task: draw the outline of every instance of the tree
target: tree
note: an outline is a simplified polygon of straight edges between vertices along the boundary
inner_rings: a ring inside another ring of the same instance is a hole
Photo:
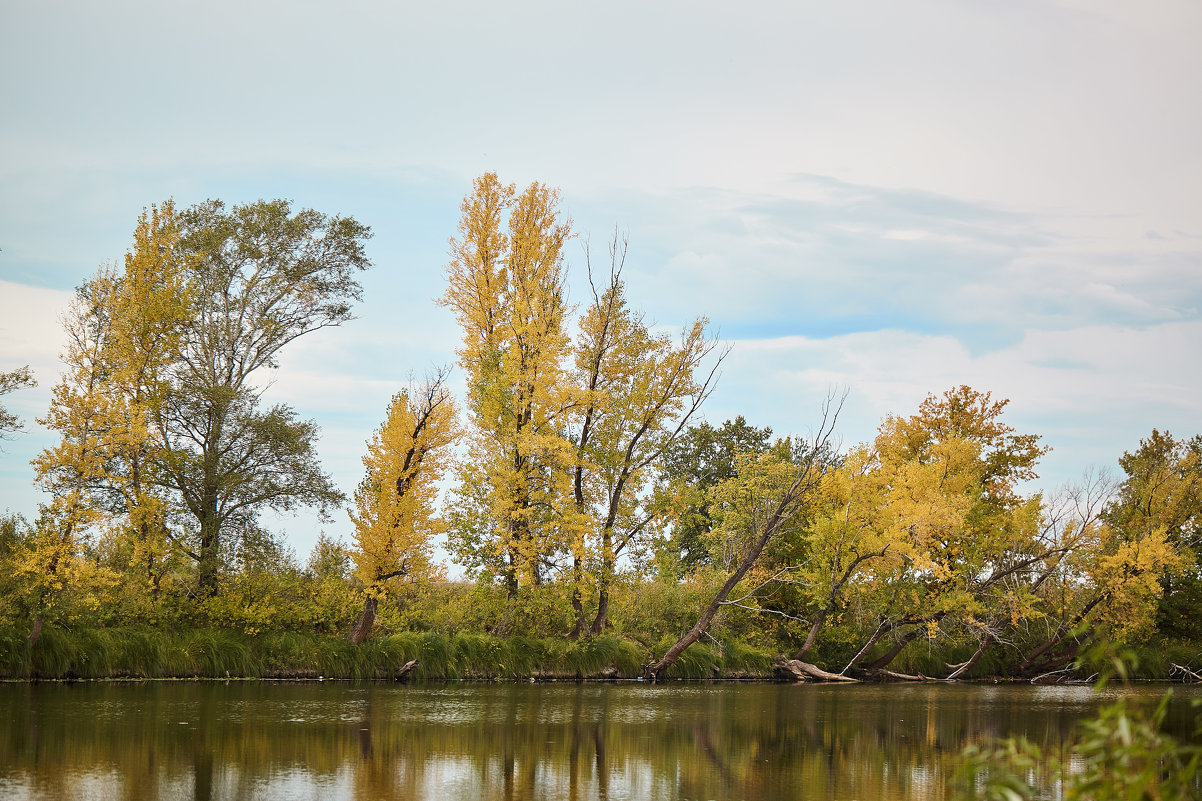
[[[680,437],[667,445],[661,459],[657,490],[657,501],[670,528],[669,538],[659,547],[659,569],[678,578],[709,560],[709,550],[703,543],[713,526],[708,495],[712,487],[736,476],[738,460],[741,455],[765,453],[770,448],[772,428],[751,426],[741,415],[726,421],[717,429],[706,421],[690,428]]]
[[[293,215],[286,201],[257,202],[226,211],[218,200],[177,213],[170,201],[143,214],[123,270],[104,268],[80,290],[68,321],[67,371],[43,423],[63,434],[60,445],[43,453],[37,461],[39,480],[54,496],[52,514],[65,548],[82,528],[109,519],[135,538],[134,557],[146,565],[148,579],[156,586],[166,541],[197,562],[198,596],[213,594],[222,557],[237,538],[247,543],[259,535],[256,518],[262,508],[287,510],[304,503],[326,507],[342,497],[317,465],[313,444],[318,429],[283,406],[260,410],[263,387],[251,381],[257,370],[274,367],[280,349],[301,335],[346,321],[360,290],[353,273],[369,266],[361,245],[370,231],[349,218],[329,218],[307,209]]]
[[[683,331],[676,345],[667,334],[653,335],[642,316],[628,307],[621,275],[627,244],[615,237],[610,248],[609,280],[599,288],[589,265],[592,300],[582,316],[575,352],[575,379],[579,400],[573,412],[571,438],[577,448],[572,490],[581,533],[573,539],[573,603],[576,613],[575,636],[583,632],[584,620],[581,599],[584,563],[590,562],[597,591],[597,611],[589,631],[598,635],[608,624],[609,595],[618,558],[645,539],[649,524],[660,514],[646,490],[661,460],[712,391],[723,352],[704,373],[700,368],[718,344],[706,335],[707,320],[700,318]]]
[[[468,378],[469,454],[460,471],[461,490],[451,514],[451,545],[464,565],[500,577],[512,597],[522,584],[539,584],[564,547],[572,521],[569,482],[574,449],[562,433],[574,398],[563,368],[569,354],[562,249],[570,234],[570,224],[559,219],[557,192],[535,182],[518,195],[515,185],[502,185],[494,172],[475,179],[473,193],[464,199],[458,237],[452,239],[447,288],[441,303],[451,308],[464,334],[458,360]]]
[[[27,365],[8,372],[0,372],[0,396],[6,395],[18,389],[28,387],[34,387],[37,383]],[[21,430],[22,424],[19,418],[2,405],[0,405],[0,440]]]
[[[155,423],[166,454],[162,462],[162,486],[173,491],[185,513],[186,550],[198,564],[198,595],[214,593],[223,552],[235,538],[254,538],[258,513],[266,508],[284,512],[309,504],[325,511],[343,497],[321,469],[313,447],[319,428],[310,421],[302,421],[284,404],[261,409],[262,386],[252,380],[259,370],[276,367],[280,350],[301,336],[351,320],[351,303],[362,295],[355,273],[371,266],[362,247],[371,230],[349,217],[330,217],[306,208],[293,214],[288,201],[274,200],[236,206],[227,211],[219,200],[192,207],[182,214],[180,249],[189,263],[188,284],[193,296],[192,312],[171,375],[170,390],[156,410]]]
[[[1162,530],[1166,540],[1183,558],[1183,570],[1162,576],[1163,594],[1158,603],[1157,626],[1161,634],[1177,639],[1198,637],[1202,632],[1196,612],[1202,601],[1202,566],[1198,556],[1202,545],[1202,435],[1188,440],[1177,440],[1169,433],[1154,429],[1149,437],[1140,441],[1139,448],[1120,457],[1119,463],[1126,477],[1120,487],[1114,503],[1106,514],[1107,522],[1130,541]]]
[[[422,581],[434,572],[431,554],[433,537],[443,531],[442,521],[433,516],[438,484],[448,464],[448,450],[457,435],[455,406],[445,384],[445,370],[419,386],[412,386],[392,397],[386,420],[370,443],[363,460],[367,473],[355,493],[351,519],[355,526],[355,560],[358,576],[364,585],[364,608],[351,634],[351,642],[362,643],[372,629],[378,602],[390,580],[403,577],[411,581]]]
[[[1027,652],[1015,670],[1027,676],[1059,669],[1074,660],[1084,645],[1100,636],[1117,643],[1148,634],[1154,627],[1181,637],[1196,629],[1196,608],[1189,603],[1197,591],[1195,553],[1199,504],[1198,441],[1178,442],[1171,435],[1154,430],[1135,452],[1124,453],[1119,462],[1127,476],[1117,488],[1109,487],[1095,505],[1105,506],[1083,526],[1057,580],[1048,590],[1044,611],[1048,621],[1045,637]]]
[[[1020,497],[1018,483],[1035,478],[1035,465],[1046,451],[1037,434],[1018,434],[1000,418],[1010,402],[963,385],[923,400],[915,416],[887,418],[876,438],[877,480],[885,512],[880,522],[894,553],[905,554],[904,560],[888,560],[893,572],[882,576],[875,595],[873,632],[852,660],[849,668],[885,635],[894,636],[891,648],[867,664],[868,670],[882,670],[912,642],[924,634],[934,636],[948,617],[985,638],[991,629],[977,624],[989,609],[1000,609],[1001,600],[986,598],[1015,573],[1063,555],[1063,547],[1039,540],[1039,500]]]
[[[68,343],[62,356],[66,369],[60,382],[53,388],[51,406],[39,422],[62,435],[59,445],[43,451],[34,461],[36,479],[52,497],[39,516],[34,547],[24,565],[38,586],[32,641],[40,634],[44,608],[64,585],[59,575],[75,558],[81,541],[100,523],[118,521],[137,533],[138,549],[147,560],[147,576],[157,586],[155,542],[161,541],[165,511],[161,499],[150,489],[145,470],[154,445],[150,424],[154,403],[161,398],[165,370],[173,356],[187,305],[181,270],[174,258],[179,225],[171,202],[142,213],[123,272],[108,266],[77,290],[75,299],[64,320]]]
[[[831,440],[842,402],[828,397],[817,431],[807,445],[786,456],[776,453],[743,456],[739,460],[736,476],[715,487],[712,497],[722,516],[721,524],[713,533],[725,555],[726,577],[721,586],[699,616],[693,627],[676,641],[661,658],[647,665],[643,671],[653,679],[662,678],[684,651],[702,636],[722,608],[730,603],[730,594],[758,564],[765,548],[801,522],[812,496],[831,465],[825,458],[831,451]]]

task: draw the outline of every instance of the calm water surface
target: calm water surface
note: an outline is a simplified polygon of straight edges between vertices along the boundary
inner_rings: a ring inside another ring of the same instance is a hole
[[[635,685],[392,685],[150,682],[137,684],[0,685],[0,799],[66,800],[341,801],[345,799],[611,799],[756,799],[893,801],[946,798],[944,787],[954,756],[965,744],[987,736],[1023,734],[1048,751],[1057,753],[1079,719],[1113,696],[1078,687],[980,686]],[[1189,698],[1202,697],[1198,688],[1177,687],[1169,725],[1179,736],[1191,733]],[[1164,687],[1121,691],[1155,700]]]

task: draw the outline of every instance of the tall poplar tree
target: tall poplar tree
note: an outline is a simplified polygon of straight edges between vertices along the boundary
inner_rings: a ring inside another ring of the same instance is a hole
[[[156,463],[165,455],[153,429],[154,419],[167,391],[168,373],[189,315],[189,298],[183,261],[178,257],[179,220],[171,201],[143,212],[122,270],[107,266],[79,289],[65,320],[69,343],[63,357],[66,367],[62,380],[53,388],[50,409],[39,422],[62,435],[61,443],[42,452],[34,462],[36,480],[52,495],[39,520],[36,554],[31,554],[32,571],[49,587],[58,587],[55,575],[77,552],[79,538],[91,534],[97,523],[110,523],[132,543],[131,556],[152,595],[157,595],[165,555],[167,503],[155,483]]]
[[[568,478],[574,451],[563,433],[574,396],[564,371],[570,343],[565,329],[568,306],[565,298],[563,248],[570,235],[570,224],[560,218],[558,192],[534,182],[519,194],[515,186],[501,184],[494,172],[475,179],[473,193],[464,199],[457,237],[452,239],[447,288],[441,301],[452,310],[464,334],[458,360],[468,379],[467,409],[470,423],[469,455],[460,471],[461,489],[450,518],[451,546],[465,565],[500,577],[512,596],[521,584],[540,584],[563,550],[572,521]]]

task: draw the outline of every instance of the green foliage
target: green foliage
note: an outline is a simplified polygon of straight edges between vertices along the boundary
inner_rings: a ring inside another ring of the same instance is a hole
[[[970,745],[963,750],[953,780],[958,799],[981,801],[1026,801],[1040,798],[1036,785],[1042,784],[1042,778],[1047,768],[1042,752],[1025,738],[1014,738],[982,745]]]
[[[770,674],[773,661],[773,656],[771,652],[745,644],[736,640],[732,640],[723,643],[722,655],[722,668],[727,673],[744,673],[752,675],[761,676]]]
[[[616,668],[620,676],[631,677],[638,674],[644,660],[642,651],[637,644],[614,636],[603,636],[571,643],[563,655],[563,663],[578,676],[594,676],[611,667]]]
[[[246,640],[234,632],[221,630],[203,629],[188,633],[182,645],[176,666],[190,667],[194,675],[209,677],[254,677],[261,674],[261,665]]]
[[[20,388],[36,386],[37,383],[27,365],[11,371],[0,371],[0,397]],[[21,430],[22,424],[19,418],[0,403],[0,441],[11,434]]]
[[[629,577],[613,589],[611,604],[611,617],[615,631],[648,647],[658,643],[666,637],[676,637],[690,628],[696,619],[697,610],[703,607],[723,578],[711,570],[701,570],[688,579],[680,582],[663,578],[645,581],[639,581]]]
[[[661,504],[667,511],[672,522],[670,540],[661,544],[656,558],[660,573],[676,578],[686,575],[699,566],[710,562],[710,552],[703,541],[713,526],[710,510],[709,492],[715,485],[735,477],[739,455],[762,453],[769,449],[772,429],[751,427],[741,415],[732,421],[727,419],[718,429],[705,422],[692,427],[666,449],[662,460],[657,495]]]
[[[1009,739],[967,747],[962,753],[955,777],[956,798],[1024,801],[1044,798],[1039,788],[1055,785],[1062,787],[1065,801],[1190,801],[1202,794],[1202,743],[1180,742],[1161,731],[1172,692],[1168,692],[1151,710],[1122,698],[1103,707],[1095,717],[1083,722],[1065,760],[1044,757],[1039,748],[1023,739]],[[1126,682],[1137,659],[1131,650],[1116,651],[1109,643],[1101,643],[1088,651],[1087,658],[1102,667],[1099,690],[1113,680]],[[1202,733],[1202,714],[1196,720]]]
[[[984,745],[971,745],[962,752],[956,778],[957,798],[997,801],[1024,801],[1044,798],[1039,788],[1059,784],[1067,801],[1192,801],[1202,792],[1199,770],[1202,746],[1179,742],[1160,731],[1171,694],[1166,694],[1152,711],[1134,708],[1123,699],[1104,707],[1096,717],[1084,723],[1068,759],[1062,762],[1044,757],[1039,748],[1024,739],[1009,739]]]

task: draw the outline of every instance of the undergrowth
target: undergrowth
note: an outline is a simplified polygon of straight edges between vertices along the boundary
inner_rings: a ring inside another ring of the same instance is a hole
[[[142,628],[65,629],[47,625],[32,648],[24,631],[0,628],[0,679],[187,678],[303,678],[390,679],[403,664],[417,660],[412,676],[420,680],[519,680],[531,678],[634,678],[651,659],[653,651],[631,640],[613,634],[574,640],[466,633],[406,632],[374,637],[357,646],[338,636],[284,631],[254,635],[227,629],[165,630]],[[683,679],[708,679],[728,674],[769,676],[771,660],[769,653],[734,642],[718,648],[701,642],[686,651],[668,676]],[[653,650],[661,654],[671,644],[666,641]]]

